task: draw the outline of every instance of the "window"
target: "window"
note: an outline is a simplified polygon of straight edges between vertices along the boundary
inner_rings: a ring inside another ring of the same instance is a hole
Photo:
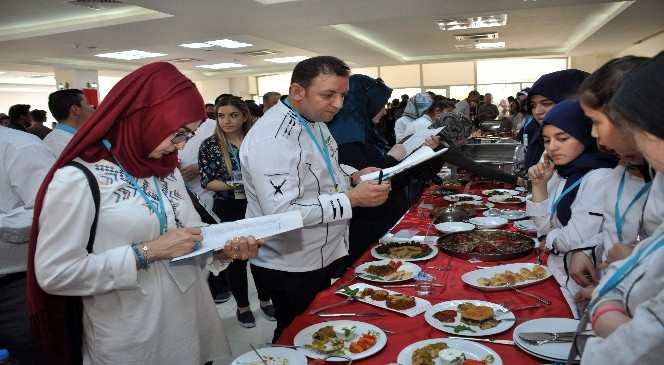
[[[477,77],[477,84],[507,83],[518,82],[534,82],[542,75],[556,71],[567,69],[567,58],[508,58],[507,59],[485,60],[480,60],[476,61]]]
[[[473,85],[455,85],[449,87],[449,97],[453,99],[461,100],[466,99],[470,91],[475,90],[475,86]]]
[[[441,96],[447,97],[448,94],[446,93],[448,92],[447,88],[425,88],[425,91],[430,91],[438,95],[443,95]]]
[[[412,97],[417,94],[421,92],[421,88],[395,88],[397,89],[393,89],[393,91],[391,95],[389,100],[396,99],[400,99],[402,94],[406,94],[410,97]]]
[[[265,76],[261,76],[257,77],[258,89],[258,95],[261,96],[268,92],[273,91],[278,92],[283,95],[287,95],[289,90],[291,75],[290,71],[287,73],[283,73]]]
[[[487,93],[492,93],[492,103],[498,106],[501,111],[501,101],[506,101],[502,104],[508,108],[509,108],[509,104],[506,99],[510,96],[516,97],[517,92],[521,91],[521,83],[507,83],[503,84],[494,84],[478,85],[477,91],[483,95]]]

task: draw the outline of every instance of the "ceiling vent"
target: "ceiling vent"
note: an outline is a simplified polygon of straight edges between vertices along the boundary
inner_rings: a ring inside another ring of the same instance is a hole
[[[487,33],[477,33],[473,34],[455,35],[455,39],[458,41],[468,41],[485,40],[498,39],[500,35],[496,32],[489,32]]]
[[[266,56],[280,53],[280,51],[273,50],[269,49],[262,49],[260,50],[236,53],[235,54],[256,57]]]
[[[167,62],[176,63],[182,63],[197,62],[201,61],[201,59],[193,58],[189,58],[185,57],[183,58],[179,58],[167,60]]]
[[[122,6],[125,4],[119,0],[69,0],[65,2],[70,4],[87,8],[95,10],[99,10],[118,7],[118,6]]]

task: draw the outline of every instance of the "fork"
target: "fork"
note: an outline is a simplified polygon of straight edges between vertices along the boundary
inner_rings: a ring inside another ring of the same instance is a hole
[[[520,294],[528,296],[535,299],[544,304],[549,305],[553,303],[547,299],[539,296],[522,290],[508,284],[508,287]]]

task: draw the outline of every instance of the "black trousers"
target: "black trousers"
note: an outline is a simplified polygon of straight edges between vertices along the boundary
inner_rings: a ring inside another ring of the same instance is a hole
[[[37,348],[33,343],[28,319],[26,301],[26,274],[24,272],[0,277],[0,347],[9,350],[11,357],[19,361],[20,365],[45,364],[45,360],[40,358],[37,353]]]
[[[225,278],[221,274],[217,277],[211,276],[209,280],[211,287],[218,288],[223,288],[222,281],[226,281],[236,301],[238,307],[249,307],[248,290],[247,265],[247,260],[234,260],[224,272]],[[221,222],[227,222],[244,219],[247,205],[247,201],[243,199],[215,199],[213,207],[214,213],[220,218]],[[251,273],[253,274],[259,300],[266,301],[271,300],[268,292],[257,281],[253,269]],[[215,290],[213,288],[213,296]]]
[[[338,264],[339,259],[327,267],[312,271],[304,272],[289,272],[269,269],[251,265],[254,275],[254,279],[261,283],[260,285],[267,288],[275,309],[275,316],[277,320],[277,324],[272,341],[274,344],[278,339],[285,328],[290,325],[296,316],[304,312],[319,292],[330,287],[331,281],[332,273]]]

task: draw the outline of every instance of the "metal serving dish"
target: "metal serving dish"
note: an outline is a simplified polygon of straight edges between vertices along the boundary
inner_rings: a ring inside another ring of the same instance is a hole
[[[445,222],[459,222],[464,221],[471,218],[475,216],[475,210],[466,209],[459,207],[449,206],[444,208],[436,208],[431,211],[430,215],[434,224]]]
[[[517,143],[491,143],[489,144],[468,144],[460,146],[460,151],[467,157],[477,163],[501,169],[508,173],[512,173],[517,154],[517,151],[521,145]]]
[[[533,250],[537,243],[534,239],[523,234],[501,230],[478,230],[467,232],[459,232],[442,235],[438,240],[438,247],[449,255],[465,259],[475,259],[483,261],[496,261],[512,259],[527,255]]]

